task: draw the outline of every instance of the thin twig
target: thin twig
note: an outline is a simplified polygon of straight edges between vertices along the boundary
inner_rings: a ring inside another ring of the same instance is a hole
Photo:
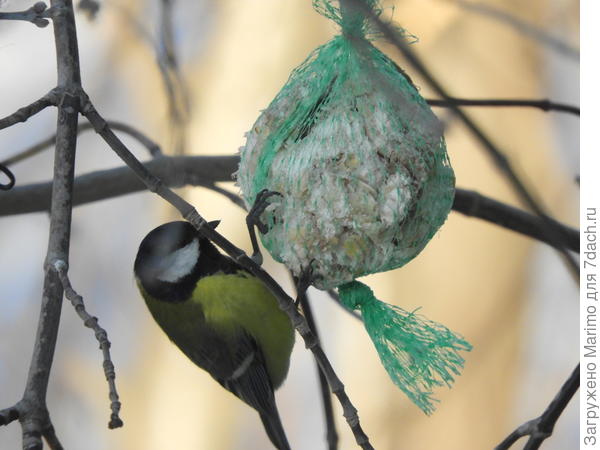
[[[225,189],[219,186],[214,183],[210,183],[202,186],[219,193],[227,198],[236,205],[245,210],[246,210],[246,206],[244,202],[240,196]]]
[[[7,167],[1,163],[0,164],[0,172],[1,172],[9,179],[8,183],[0,183],[0,190],[2,190],[6,191],[10,190],[14,187],[16,180],[16,179],[12,171]]]
[[[38,2],[25,11],[11,12],[0,12],[0,20],[9,20],[28,21],[40,28],[46,27],[49,23],[48,18],[51,18],[51,11],[47,9],[47,5],[43,2]]]
[[[55,260],[52,265],[56,271],[62,284],[65,296],[72,304],[76,312],[83,322],[85,326],[92,329],[103,353],[103,367],[109,387],[109,394],[111,413],[110,420],[108,426],[111,429],[122,427],[123,423],[119,416],[121,405],[116,387],[114,365],[111,359],[110,350],[111,345],[106,332],[98,323],[97,318],[92,316],[86,311],[83,299],[72,287],[68,275],[66,262],[62,260]]]
[[[157,56],[158,64],[160,68],[169,104],[169,120],[171,121],[174,143],[174,154],[180,155],[185,153],[186,135],[186,128],[189,117],[190,106],[189,102],[190,96],[186,85],[181,75],[174,41],[173,10],[175,0],[160,0],[161,10],[160,9],[159,37],[158,44],[155,50]]]
[[[564,112],[579,116],[580,114],[580,108],[575,106],[551,101],[547,99],[538,100],[516,99],[473,99],[452,97],[448,99],[427,99],[427,103],[431,106],[438,107],[465,106],[486,107],[530,107],[540,109],[544,111],[557,111]]]
[[[12,422],[19,419],[20,415],[18,403],[17,405],[7,408],[0,410],[0,426],[7,425]]]
[[[580,60],[580,50],[574,47],[565,42],[557,36],[550,33],[549,32],[497,8],[482,2],[475,3],[470,1],[460,0],[450,0],[464,9],[478,14],[490,17],[500,22],[504,23],[525,35],[550,48],[566,56],[576,60]]]
[[[18,109],[17,111],[1,119],[0,120],[0,130],[1,130],[14,125],[18,123],[27,121],[29,118],[45,109],[45,108],[56,104],[58,99],[56,90],[52,90],[41,98],[26,106]]]
[[[580,365],[578,364],[560,390],[552,401],[542,415],[523,424],[516,429],[495,448],[495,450],[507,450],[518,440],[522,437],[529,436],[527,444],[525,445],[524,450],[537,450],[546,438],[551,436],[556,423],[563,411],[579,388],[580,382]]]
[[[166,187],[159,178],[152,174],[144,167],[110,129],[107,123],[98,113],[88,99],[82,99],[82,113],[93,125],[95,130],[107,143],[116,154],[129,166],[144,183],[150,191],[155,193],[163,198],[178,210],[184,219],[188,220],[199,232],[203,236],[212,241],[243,267],[262,281],[278,300],[279,306],[290,318],[292,323],[305,342],[307,348],[312,351],[326,375],[332,391],[338,398],[343,409],[344,416],[355,437],[357,443],[364,449],[373,449],[359,422],[357,411],[346,394],[344,386],[336,374],[314,335],[310,330],[305,319],[296,309],[293,301],[269,274],[256,264],[251,258],[212,228],[198,213],[195,208],[181,197]]]
[[[116,121],[107,121],[112,129],[125,133],[135,139],[147,149],[151,156],[155,157],[161,155],[162,151],[159,145],[144,134],[133,127],[124,123]],[[0,165],[8,166],[24,160],[36,155],[55,144],[56,134],[43,140],[0,162]],[[87,122],[78,125],[78,135],[89,130],[93,130],[92,126]]]
[[[160,145],[138,130],[131,126],[121,122],[115,121],[108,121],[108,122],[112,129],[126,134],[135,139],[147,149],[149,153],[152,157],[157,157],[163,154]],[[85,123],[85,129],[89,129],[87,127],[88,123]]]
[[[186,139],[185,128],[189,118],[189,100],[190,96],[186,85],[179,72],[178,64],[173,41],[172,0],[160,0],[161,8],[159,27],[159,40],[155,39],[153,35],[140,20],[119,2],[111,1],[106,3],[119,10],[125,19],[138,34],[152,49],[166,94],[169,111],[168,117],[172,131],[174,153],[178,155],[183,154]]]
[[[331,399],[331,395],[328,386],[327,379],[316,360],[317,370],[323,406],[326,425],[326,436],[329,450],[336,450],[338,446],[338,435],[333,414],[333,407]],[[295,283],[299,302],[309,327],[318,340],[320,338],[313,315],[306,289],[299,288],[298,283]]]
[[[170,67],[176,70],[178,67],[178,58],[175,50],[173,26],[173,12],[174,0],[160,0],[161,7],[159,31],[161,48],[160,49],[164,59]]]
[[[516,192],[526,205],[546,223],[549,217],[540,203],[531,193],[514,169],[505,155],[470,117],[456,105],[452,105],[450,96],[421,60],[413,51],[403,37],[392,27],[386,23],[362,0],[344,0],[349,2],[361,11],[365,18],[373,22],[387,40],[399,50],[407,60],[440,97],[449,102],[451,109],[467,128],[481,144],[498,168],[506,177]],[[579,265],[571,255],[563,248],[559,250],[577,283],[579,279]],[[553,228],[549,226],[547,231],[553,234]],[[560,239],[553,239],[554,242],[560,242]]]

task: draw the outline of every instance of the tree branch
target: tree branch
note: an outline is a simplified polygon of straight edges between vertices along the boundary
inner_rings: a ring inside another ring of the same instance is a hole
[[[54,426],[49,422],[42,432],[42,435],[51,450],[63,450],[63,447],[58,438],[56,434]]]
[[[185,153],[186,137],[186,127],[189,120],[189,93],[184,80],[179,71],[174,43],[173,22],[173,14],[172,10],[174,2],[170,0],[160,0],[160,8],[157,40],[142,21],[119,2],[110,2],[111,6],[119,11],[128,23],[152,49],[166,95],[169,112],[168,117],[174,152],[177,156]]]
[[[19,419],[20,413],[18,403],[17,405],[7,408],[0,410],[0,426],[7,425],[12,422]]]
[[[6,167],[1,162],[0,164],[0,172],[1,172],[9,179],[8,183],[0,183],[0,190],[2,190],[6,191],[10,190],[14,187],[16,180],[16,179],[12,171]]]
[[[159,38],[154,49],[167,97],[169,108],[169,117],[173,142],[173,152],[176,156],[185,154],[186,136],[186,129],[189,119],[190,105],[189,101],[190,97],[187,86],[180,72],[174,40],[173,8],[175,4],[174,0],[160,0],[160,20],[158,32]]]
[[[51,17],[51,11],[46,9],[47,5],[43,2],[38,2],[25,11],[11,12],[0,12],[0,20],[14,20],[31,22],[40,28],[46,27],[49,23],[47,19]]]
[[[31,117],[49,106],[56,105],[58,100],[58,93],[56,89],[54,89],[41,98],[26,106],[19,109],[15,112],[6,117],[0,119],[0,130],[7,128],[18,123],[27,121]]]
[[[331,399],[331,395],[328,388],[326,376],[319,366],[318,361],[314,361],[317,363],[317,371],[322,400],[326,426],[326,437],[328,445],[328,450],[336,450],[338,447],[338,434],[336,429],[332,403]],[[306,290],[307,289],[299,288],[298,283],[295,282],[299,302],[309,327],[315,335],[317,339],[320,339]]]
[[[52,6],[57,8],[53,16],[58,76],[58,89],[63,92],[58,104],[57,132],[50,214],[50,227],[48,249],[45,264],[45,274],[41,310],[32,358],[24,394],[19,408],[23,439],[23,448],[29,450],[42,450],[41,436],[44,436],[51,448],[58,449],[62,448],[54,432],[46,406],[46,396],[60,319],[63,291],[60,281],[55,271],[51,269],[50,262],[58,259],[68,262],[72,203],[72,190],[77,134],[78,106],[78,97],[68,93],[81,88],[77,41],[71,0],[52,0]]]
[[[116,130],[128,135],[135,139],[147,149],[151,156],[158,156],[162,154],[160,146],[138,130],[124,123],[116,121],[107,121],[112,129]],[[24,160],[36,155],[55,144],[56,134],[43,140],[0,162],[0,165],[8,166]],[[78,125],[78,135],[86,131],[94,129],[88,122]]]
[[[528,441],[523,450],[538,450],[544,440],[551,436],[556,423],[563,411],[579,388],[580,382],[580,365],[578,364],[560,390],[544,412],[540,417],[531,420],[520,426],[502,441],[494,450],[507,450],[518,440],[522,437],[529,436]]]
[[[123,423],[119,416],[121,405],[118,394],[116,389],[114,364],[111,359],[110,352],[110,343],[105,330],[99,326],[97,318],[92,316],[86,311],[83,299],[73,288],[68,277],[66,261],[60,260],[55,260],[52,265],[59,277],[66,297],[72,304],[76,312],[83,322],[85,326],[92,329],[103,353],[103,366],[105,374],[109,387],[109,398],[111,401],[111,417],[107,428],[111,429],[122,427]]]
[[[426,99],[427,103],[431,106],[438,107],[467,106],[486,107],[530,107],[540,109],[544,111],[560,111],[580,116],[580,108],[575,106],[551,101],[547,99],[538,100],[518,99],[474,99],[450,97],[447,99]]]
[[[168,187],[177,188],[189,185],[208,187],[215,182],[226,181],[232,181],[231,175],[237,168],[238,156],[182,156],[176,157],[160,156],[143,164],[147,169],[161,179]],[[78,205],[145,190],[147,186],[127,167],[120,167],[114,169],[102,170],[79,176],[75,179],[73,204]],[[50,203],[51,182],[42,182],[14,188],[9,192],[0,192],[0,216],[35,212],[48,210]]]
[[[579,253],[579,246],[580,238],[579,231],[552,219],[545,221],[539,217],[482,195],[474,191],[457,188],[452,209],[465,215],[488,221],[502,227],[546,243],[556,248],[564,248]]]
[[[478,14],[487,16],[500,22],[504,23],[527,36],[548,47],[566,56],[576,60],[580,60],[580,51],[576,48],[563,41],[563,40],[543,29],[537,27],[491,5],[480,2],[476,2],[461,0],[449,0],[467,10]]]

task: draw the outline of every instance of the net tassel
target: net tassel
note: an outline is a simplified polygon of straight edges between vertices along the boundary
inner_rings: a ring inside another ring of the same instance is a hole
[[[444,385],[451,387],[455,376],[459,375],[465,361],[458,351],[470,351],[472,347],[467,341],[444,326],[414,312],[408,312],[396,306],[385,303],[377,299],[369,287],[356,280],[338,287],[340,299],[347,308],[361,311],[364,325],[377,351],[381,361],[393,382],[428,416],[434,411],[436,399],[432,397],[433,388]]]

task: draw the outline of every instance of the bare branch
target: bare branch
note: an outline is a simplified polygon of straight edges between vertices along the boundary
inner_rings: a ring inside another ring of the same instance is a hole
[[[511,27],[527,36],[567,57],[577,60],[580,60],[580,51],[549,32],[497,8],[481,2],[475,3],[471,1],[459,0],[449,0],[468,11],[487,16]]]
[[[0,410],[0,426],[7,425],[12,422],[19,419],[20,415],[19,408],[19,403],[17,405],[7,408]]]
[[[180,155],[185,153],[184,148],[186,137],[186,125],[189,120],[189,112],[190,108],[189,101],[190,96],[186,85],[179,71],[173,38],[172,10],[173,0],[160,0],[160,21],[158,27],[159,39],[155,39],[153,35],[140,20],[125,7],[120,2],[112,1],[108,4],[120,11],[123,17],[138,34],[152,49],[166,94],[169,110],[168,119],[170,123],[174,147],[174,154]]]
[[[58,103],[57,132],[52,195],[51,200],[49,241],[46,262],[58,259],[68,262],[72,203],[72,191],[75,155],[77,138],[77,126],[79,98],[67,93],[81,89],[77,40],[71,0],[52,0],[52,7],[57,9],[52,16],[57,57],[58,87],[62,93]],[[56,273],[46,263],[41,309],[31,363],[20,409],[20,420],[22,428],[23,447],[30,450],[42,448],[42,435],[56,450],[61,448],[52,427],[46,405],[46,396],[59,326],[62,303],[63,289]]]
[[[144,166],[152,173],[156,174],[168,187],[179,188],[187,185],[204,186],[212,189],[213,182],[232,181],[231,175],[237,168],[238,156],[186,156],[172,157],[162,156],[145,163]],[[125,166],[113,169],[103,170],[79,176],[75,179],[73,204],[78,205],[145,190],[147,186]],[[45,182],[16,187],[9,192],[0,193],[0,216],[45,211],[49,210],[52,182]]]
[[[579,246],[580,238],[578,230],[568,227],[550,218],[545,222],[539,217],[482,195],[474,191],[457,188],[452,209],[465,215],[479,218],[546,243],[556,248],[564,248],[579,253]]]
[[[560,390],[544,412],[540,417],[529,421],[520,426],[498,445],[494,450],[507,450],[518,440],[522,437],[529,436],[529,439],[523,450],[537,450],[546,438],[551,436],[556,423],[563,411],[579,388],[580,382],[580,365],[578,364]]]
[[[0,20],[15,20],[31,22],[40,28],[46,27],[49,23],[47,19],[51,17],[51,11],[47,9],[47,5],[43,2],[38,2],[25,11],[13,12],[0,12]]]
[[[151,156],[158,156],[163,153],[159,145],[141,132],[131,126],[121,122],[115,121],[107,121],[112,129],[125,133],[138,141],[148,150]],[[8,166],[24,160],[36,155],[55,144],[56,134],[43,140],[0,162],[0,165]],[[78,134],[94,129],[88,122],[78,125]]]
[[[23,399],[20,403],[20,408],[21,412],[20,419],[22,430],[22,448],[25,450],[43,450],[42,437],[45,440],[51,450],[64,450],[56,434],[49,415],[48,411],[45,406],[41,410],[27,400]]]
[[[326,377],[316,360],[317,364],[317,369],[326,425],[328,450],[336,450],[338,446],[338,435],[333,414],[333,407],[331,399],[331,395],[328,388]],[[320,339],[306,290],[299,287],[297,282],[294,279],[298,296],[298,300],[310,329],[315,335],[317,339]]]
[[[1,119],[0,120],[0,130],[9,127],[18,123],[27,121],[31,117],[49,106],[56,105],[58,100],[58,92],[54,89],[41,98],[26,106],[19,109],[15,112]]]
[[[430,106],[441,107],[464,106],[493,107],[528,107],[537,108],[547,112],[550,111],[558,111],[572,114],[580,116],[580,108],[576,106],[553,102],[547,99],[539,100],[513,99],[477,99],[457,98],[453,97],[444,100],[434,99],[428,99],[427,102]]]
[[[161,10],[160,9],[159,38],[155,52],[157,56],[157,62],[160,69],[169,105],[169,115],[174,143],[174,154],[181,155],[185,153],[186,135],[186,129],[189,118],[190,105],[189,101],[190,97],[187,86],[180,72],[174,41],[173,12],[174,0],[160,0]]]
[[[0,183],[0,190],[8,191],[14,187],[16,180],[14,175],[11,170],[6,167],[1,163],[0,164],[0,172],[4,173],[4,175],[9,179],[8,183]]]
[[[56,434],[55,429],[51,422],[48,421],[47,425],[42,432],[42,435],[48,446],[51,450],[63,450],[63,447],[60,442]]]
[[[83,322],[85,326],[93,330],[98,341],[103,354],[103,366],[105,374],[109,387],[109,397],[111,401],[110,407],[112,412],[108,427],[112,429],[123,426],[123,423],[119,416],[121,405],[118,394],[116,389],[114,365],[111,359],[110,352],[110,343],[105,330],[99,326],[97,318],[92,316],[86,311],[83,299],[72,287],[67,272],[67,263],[63,260],[57,260],[52,263],[52,266],[56,271],[61,282],[66,297],[72,304],[76,312]]]
[[[120,132],[126,134],[135,139],[147,149],[149,153],[152,157],[156,157],[162,155],[162,150],[160,146],[154,141],[138,130],[131,126],[121,122],[115,121],[108,121],[109,126],[113,129]],[[82,127],[82,131],[88,129],[88,123],[84,123]]]
[[[218,193],[219,193],[227,198],[236,205],[245,210],[246,210],[245,204],[240,196],[220,187],[213,183],[209,183],[211,184],[201,185],[203,186]]]

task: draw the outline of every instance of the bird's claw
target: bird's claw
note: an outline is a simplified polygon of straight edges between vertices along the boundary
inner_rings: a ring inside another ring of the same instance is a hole
[[[275,191],[271,191],[267,189],[262,189],[256,196],[255,201],[252,207],[247,216],[246,220],[257,227],[262,234],[266,234],[268,231],[268,225],[261,221],[260,217],[265,210],[269,204],[268,199],[275,195],[282,196],[282,194]]]
[[[259,248],[254,226],[263,234],[267,233],[269,229],[268,225],[261,221],[260,217],[267,207],[269,203],[268,201],[269,197],[276,195],[282,196],[280,192],[270,191],[267,189],[263,189],[256,196],[255,201],[246,218],[247,225],[250,236],[253,252],[251,259],[260,266],[263,262],[263,258]]]

